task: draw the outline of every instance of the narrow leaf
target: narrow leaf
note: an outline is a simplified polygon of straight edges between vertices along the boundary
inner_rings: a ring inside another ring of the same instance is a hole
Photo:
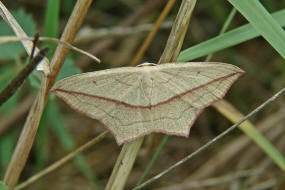
[[[237,28],[225,33],[206,41],[198,44],[192,47],[186,49],[181,52],[178,58],[178,61],[182,61],[183,62],[192,60],[218,51],[241,43],[257,37],[260,35],[251,24],[247,24],[245,25]],[[275,12],[272,16],[281,26],[285,26],[285,10]]]
[[[262,5],[258,0],[229,0],[230,3],[249,21],[256,30],[259,33],[266,39],[283,58],[285,58],[285,33],[283,29],[270,14]]]

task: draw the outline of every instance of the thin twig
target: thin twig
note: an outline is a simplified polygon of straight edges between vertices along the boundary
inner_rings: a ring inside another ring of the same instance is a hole
[[[39,33],[36,33],[34,36],[32,49],[31,52],[29,62],[31,62],[34,56],[34,53],[36,49],[36,46],[40,36]]]
[[[99,63],[101,62],[100,59],[88,52],[74,46],[69,43],[63,41],[59,39],[50,37],[39,37],[38,41],[47,41],[59,44],[63,44],[65,46],[70,49],[78,52],[89,57],[90,58]],[[15,36],[1,36],[0,39],[0,44],[3,43],[19,41],[30,41],[34,39],[35,38],[27,37],[22,38]]]
[[[139,24],[141,25],[129,26],[125,27],[121,26],[110,27],[94,29],[90,27],[86,27],[81,29],[78,34],[74,42],[74,44],[90,43],[91,40],[114,37],[123,37],[133,35],[139,35],[137,34],[148,32],[152,30],[154,26],[154,24]],[[161,24],[160,29],[170,29],[173,23],[173,21],[166,21]]]
[[[244,189],[247,190],[260,190],[269,189],[273,189],[274,186],[275,188],[278,183],[279,182],[275,179],[269,179],[259,184],[255,185],[252,186],[252,187]]]
[[[0,94],[0,106],[10,98],[17,90],[21,85],[34,69],[41,61],[45,56],[48,53],[49,49],[48,47],[41,49],[39,53],[32,59],[31,60],[29,64],[23,68],[21,72],[14,78]],[[33,49],[35,49],[34,47]]]
[[[143,188],[157,180],[179,166],[183,164],[187,161],[191,159],[198,154],[206,149],[211,145],[215,143],[222,138],[239,126],[242,123],[247,120],[254,115],[260,111],[266,106],[277,99],[281,94],[285,92],[285,88],[284,88],[278,92],[277,93],[262,104],[251,112],[238,122],[233,125],[229,128],[216,137],[214,138],[191,154],[187,156],[183,159],[177,162],[173,165],[159,174],[155,176],[149,180],[139,186],[135,187],[134,190],[138,190]]]
[[[95,61],[99,63],[101,62],[100,59],[88,52],[74,46],[64,41],[56,39],[57,38],[45,37],[40,37],[40,40],[54,42],[60,44],[62,44],[69,48],[82,54],[87,56]]]
[[[183,0],[179,10],[179,12],[174,22],[175,22],[172,29],[165,48],[160,58],[159,63],[160,64],[170,62],[175,62],[181,50],[182,45],[184,41],[185,35],[188,28],[192,13],[196,3],[196,0]]]
[[[208,179],[205,180],[193,181],[186,183],[180,183],[175,185],[159,188],[156,189],[159,190],[164,190],[183,189],[190,189],[197,188],[201,189],[209,187],[212,187],[221,184],[232,182],[239,179],[254,176],[256,176],[261,173],[256,169],[254,170],[245,170],[236,172],[222,176]]]
[[[42,177],[54,171],[65,164],[66,163],[82,152],[91,147],[102,140],[109,132],[107,131],[105,131],[98,136],[92,139],[78,148],[72,152],[68,154],[64,157],[57,161],[40,172],[33,176],[28,179],[22,183],[17,186],[16,186],[15,190],[19,190],[24,188],[33,183]]]

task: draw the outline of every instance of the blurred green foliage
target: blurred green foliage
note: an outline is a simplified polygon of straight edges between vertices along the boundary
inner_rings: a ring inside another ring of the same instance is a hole
[[[33,36],[35,32],[36,26],[35,22],[30,14],[28,14],[22,9],[20,9],[15,11],[11,11],[11,13],[15,18],[26,33],[29,36]],[[9,42],[11,43],[0,44],[0,59],[7,59],[14,60],[18,59],[21,54],[25,51],[21,43],[19,42]],[[10,36],[14,35],[14,33],[12,29],[2,20],[0,22],[0,28],[1,28],[0,32],[0,36]]]

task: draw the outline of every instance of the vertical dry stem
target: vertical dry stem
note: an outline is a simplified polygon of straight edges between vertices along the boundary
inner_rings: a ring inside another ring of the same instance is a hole
[[[196,0],[183,0],[173,26],[162,56],[160,57],[159,64],[165,63],[168,62],[175,62],[181,50],[181,49],[185,36],[190,20],[194,7],[196,3]]]
[[[69,49],[65,47],[61,44],[59,44],[53,57],[51,65],[51,75],[43,75],[43,78],[40,91],[30,111],[23,129],[18,141],[17,145],[7,170],[5,174],[4,183],[8,186],[10,190],[14,189],[14,185],[15,186],[24,167],[33,144],[35,136],[36,135],[40,120],[46,104],[48,99],[48,93],[50,89],[54,83],[62,65],[68,53]],[[61,39],[63,41],[70,43],[73,41],[75,36],[90,5],[93,0],[78,0],[70,17]]]
[[[177,57],[179,53],[188,27],[191,15],[196,2],[196,0],[183,0],[181,5],[177,16],[173,26],[164,51],[160,59],[159,63],[171,62],[176,61]],[[124,145],[117,160],[117,161],[107,185],[106,190],[120,190],[124,188],[127,178],[130,173],[139,149],[142,143],[143,139],[144,138],[140,138],[132,142]],[[128,160],[128,163],[122,163],[123,160]]]
[[[106,190],[119,190],[124,189],[124,187],[130,172],[133,166],[134,161],[143,141],[143,136],[135,141],[128,143],[124,145],[116,162],[116,164],[114,168],[113,169],[112,174],[105,189]]]

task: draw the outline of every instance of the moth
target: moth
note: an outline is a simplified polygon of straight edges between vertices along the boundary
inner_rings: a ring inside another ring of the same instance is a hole
[[[123,67],[79,74],[66,78],[56,83],[50,91],[54,93],[77,111],[82,113],[101,122],[103,126],[109,130],[114,136],[119,145],[133,140],[139,137],[155,132],[188,137],[191,127],[204,108],[223,97],[234,81],[245,72],[236,66],[230,64],[215,62],[187,62],[185,63],[175,63],[159,64],[145,63],[137,67]]]

